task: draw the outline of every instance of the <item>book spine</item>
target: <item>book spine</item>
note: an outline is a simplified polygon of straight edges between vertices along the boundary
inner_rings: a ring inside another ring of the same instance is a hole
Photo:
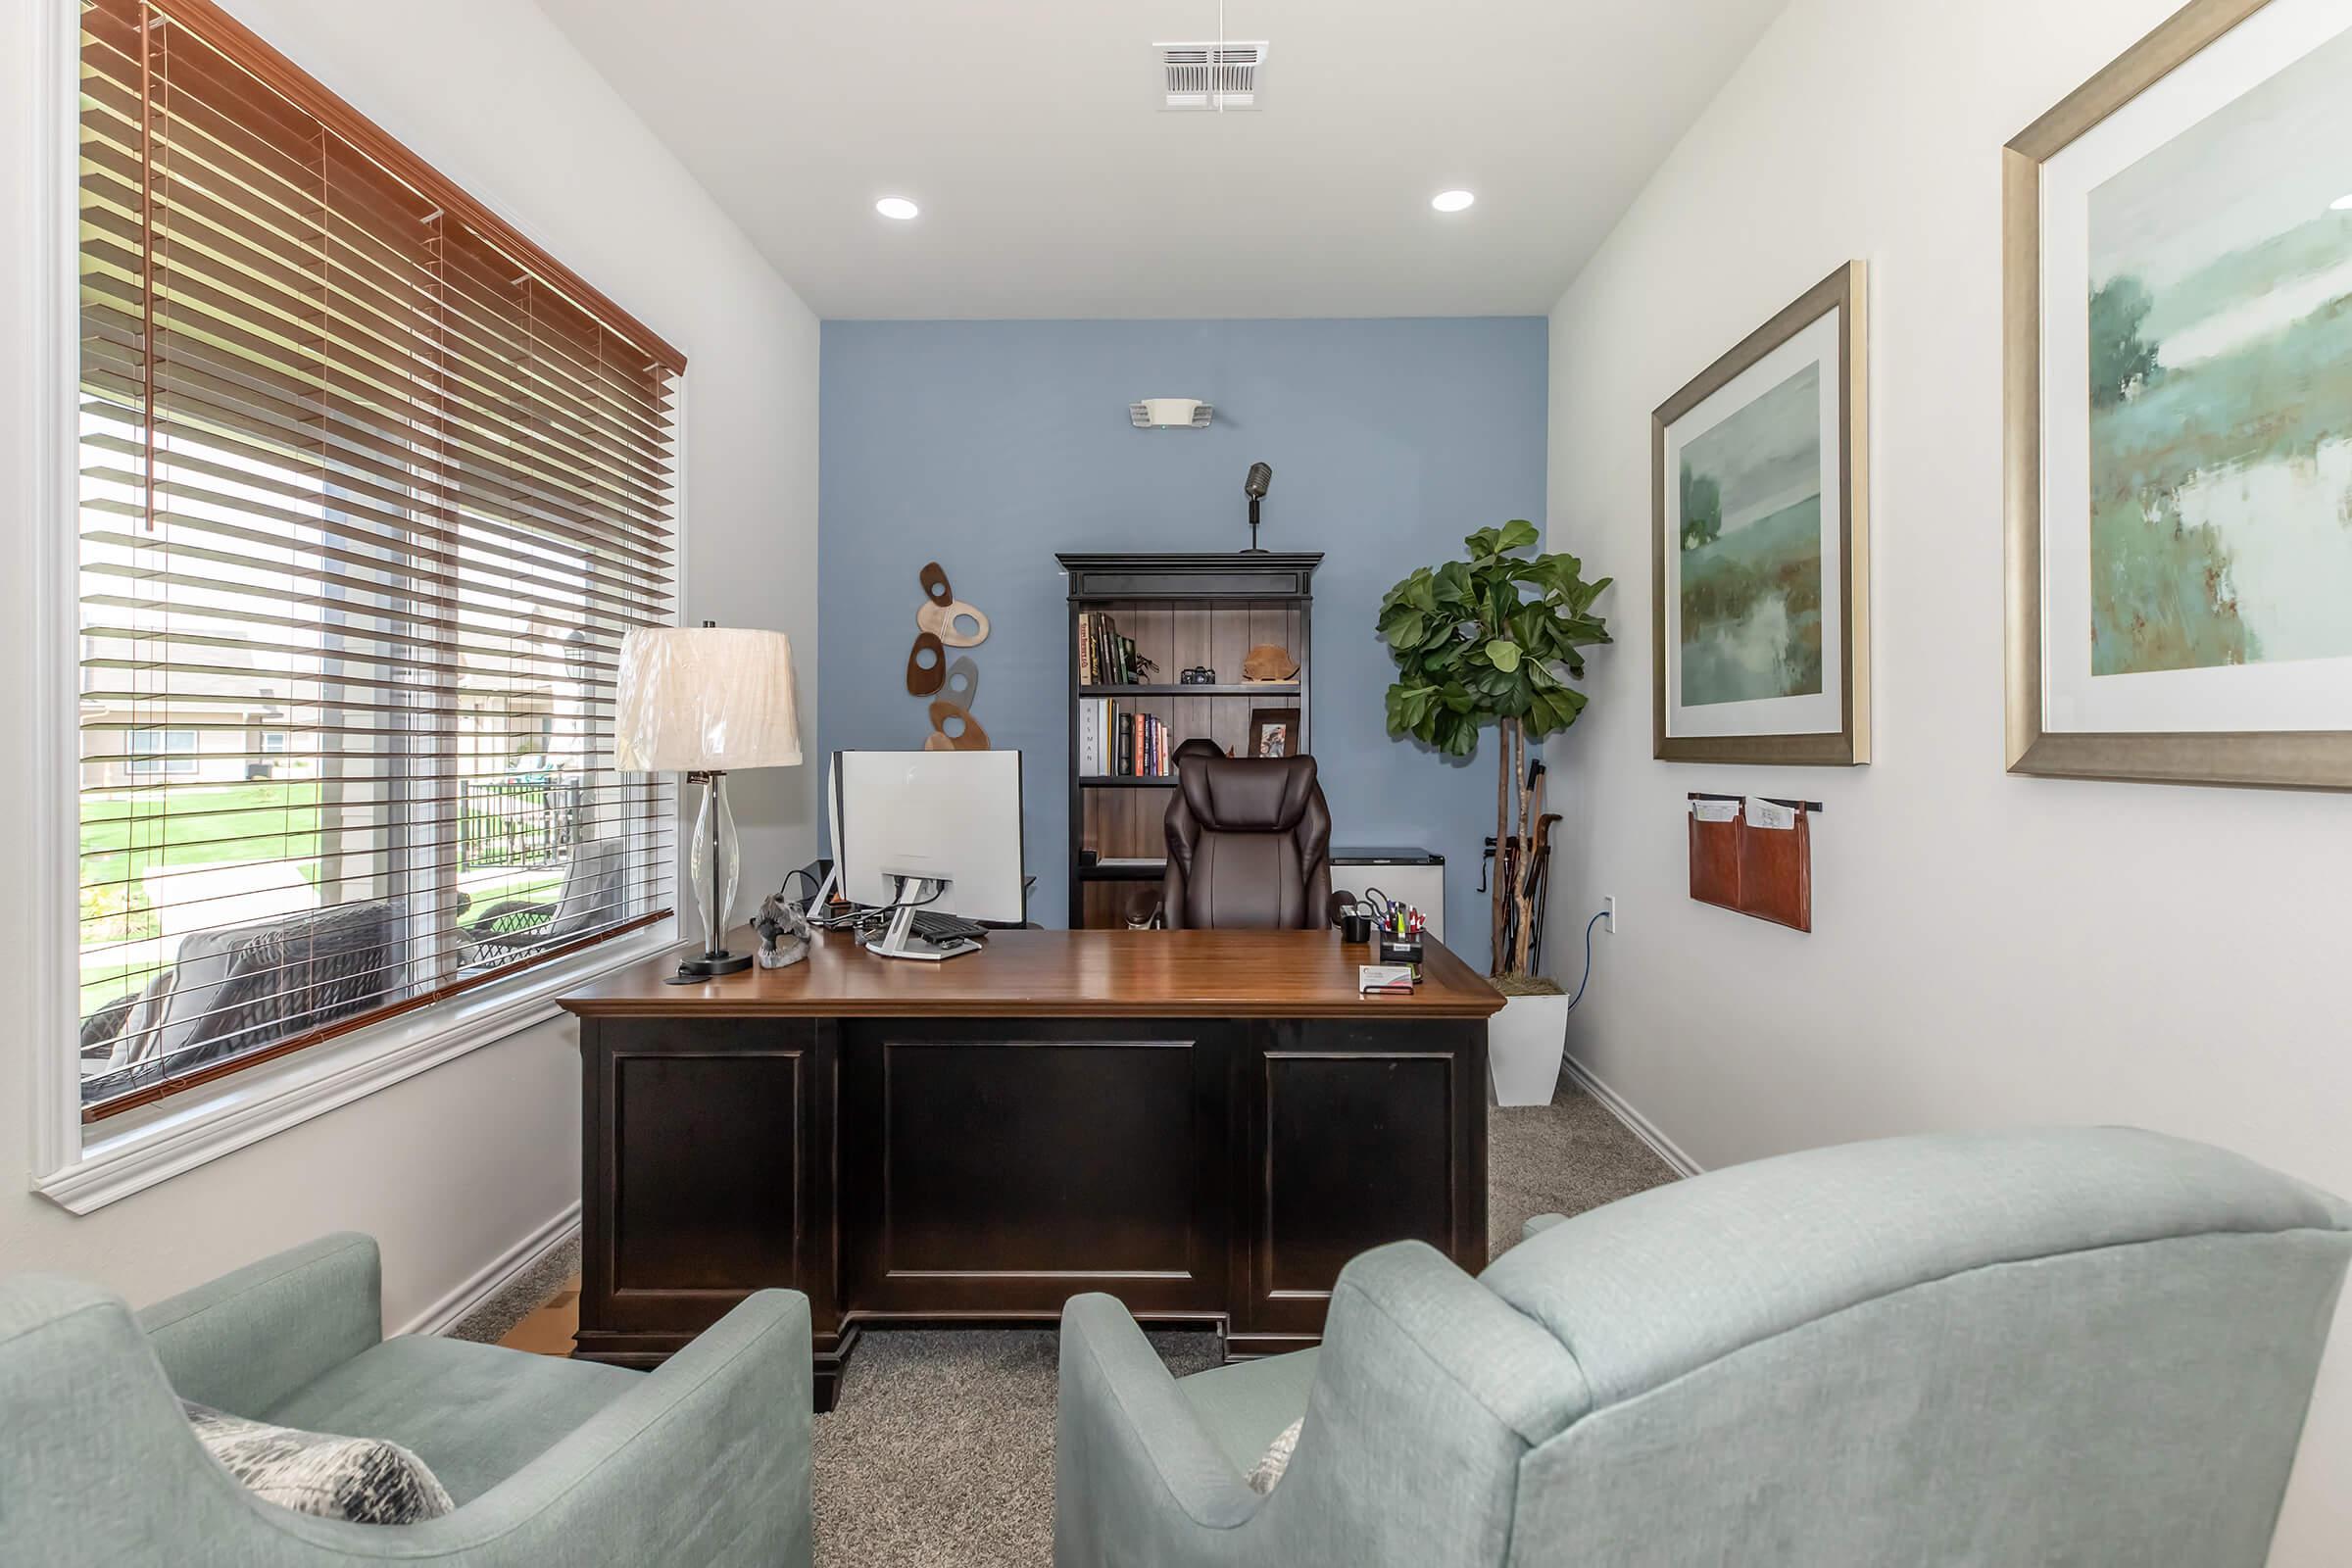
[[[1092,644],[1092,612],[1081,612],[1078,618],[1077,649],[1081,685],[1093,684],[1094,665]]]

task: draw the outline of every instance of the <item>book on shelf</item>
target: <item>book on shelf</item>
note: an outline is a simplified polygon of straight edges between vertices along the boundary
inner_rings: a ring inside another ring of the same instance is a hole
[[[1081,778],[1171,778],[1174,774],[1173,755],[1175,740],[1173,726],[1159,716],[1121,709],[1116,699],[1088,697],[1079,701],[1076,765]]]
[[[1080,684],[1084,686],[1136,684],[1139,669],[1135,641],[1120,634],[1114,618],[1102,612],[1082,612],[1078,617],[1077,646]]]

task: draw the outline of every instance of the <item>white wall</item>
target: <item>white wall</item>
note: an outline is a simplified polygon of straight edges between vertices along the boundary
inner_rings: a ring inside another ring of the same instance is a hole
[[[489,203],[688,355],[686,610],[691,616],[787,629],[800,655],[803,725],[814,740],[817,321],[538,9],[524,0],[405,0],[398,5],[229,0],[243,21],[467,189]],[[143,1302],[330,1228],[368,1230],[384,1243],[387,1320],[404,1324],[578,1198],[578,1071],[573,1029],[554,1022],[524,1031],[406,1083],[81,1218],[21,1190],[29,1168],[27,1061],[67,1043],[0,1033],[0,1272],[51,1268],[103,1282]],[[46,456],[32,452],[24,401],[47,394],[30,376],[49,306],[23,243],[0,248],[0,435],[8,525],[0,533],[0,733],[25,734],[35,711],[70,695],[29,689],[32,529],[71,526],[70,518],[28,518],[21,476]],[[36,15],[67,0],[0,0],[0,212],[24,213],[34,204]],[[737,778],[748,894],[814,853],[812,767]],[[0,876],[19,888],[33,883],[30,779],[19,753],[0,755]],[[0,995],[21,995],[31,982],[20,963],[28,922],[71,916],[0,900]]]
[[[2134,1123],[2222,1144],[2337,1192],[2352,1194],[2352,1045],[2339,1000],[2352,860],[2352,801],[2345,797],[2030,780],[2003,773],[1999,147],[2167,16],[2176,0],[1795,1],[1672,156],[1552,316],[1550,540],[1620,582],[1602,603],[1619,642],[1594,661],[1594,700],[1582,723],[1550,748],[1572,814],[1554,903],[1569,911],[1619,899],[1622,932],[1598,938],[1597,974],[1570,1033],[1571,1053],[1704,1166],[1903,1130],[2029,1123]],[[1648,412],[1788,301],[1852,257],[1872,264],[1877,758],[1863,770],[1669,765],[1650,760]],[[1815,831],[1815,933],[1802,936],[1689,901],[1682,797],[1690,789],[1799,796],[1827,803]],[[2352,1558],[2352,1312],[2339,1321],[2273,1560],[2306,1568]],[[1559,915],[1554,963],[1575,974],[1579,921]]]

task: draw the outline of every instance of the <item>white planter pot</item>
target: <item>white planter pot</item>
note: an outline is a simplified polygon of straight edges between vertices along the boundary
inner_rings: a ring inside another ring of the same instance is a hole
[[[1553,1097],[1561,1068],[1570,997],[1558,995],[1507,997],[1504,1008],[1489,1019],[1490,1072],[1497,1102],[1505,1106],[1548,1105]]]

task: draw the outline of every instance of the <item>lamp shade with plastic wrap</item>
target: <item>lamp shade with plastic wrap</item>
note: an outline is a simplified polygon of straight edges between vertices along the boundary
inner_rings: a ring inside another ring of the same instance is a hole
[[[616,703],[614,766],[623,771],[727,771],[798,764],[802,761],[790,642],[782,632],[750,628],[697,627],[693,628],[641,628],[628,632],[620,648]]]

